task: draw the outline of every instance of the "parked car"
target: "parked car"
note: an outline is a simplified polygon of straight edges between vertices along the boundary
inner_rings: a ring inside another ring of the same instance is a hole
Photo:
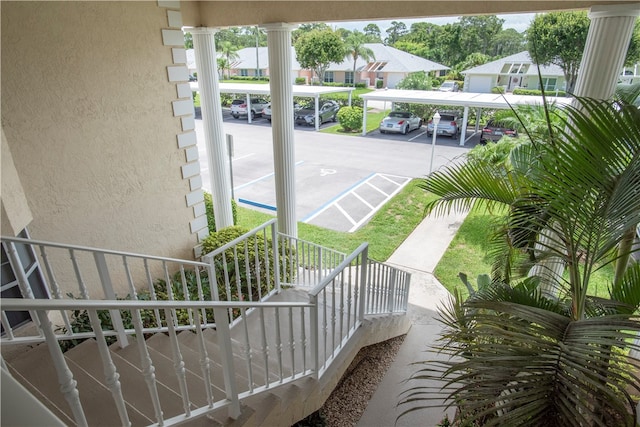
[[[444,81],[438,89],[439,91],[448,92],[455,92],[459,91],[459,85],[457,82],[453,81]]]
[[[270,103],[266,105],[262,112],[262,117],[269,121],[271,121],[271,105]],[[300,109],[301,108],[299,104],[295,102],[294,103],[294,113]]]
[[[308,104],[294,113],[294,118],[295,124],[299,124],[313,126],[315,125],[315,104]],[[336,121],[337,114],[340,106],[337,102],[330,100],[325,102],[320,106],[319,115],[320,124],[330,121]]]
[[[486,144],[487,141],[497,142],[504,136],[516,137],[518,135],[517,130],[512,128],[506,127],[492,119],[483,127],[480,139],[480,144]]]
[[[450,136],[454,139],[458,137],[459,131],[460,121],[460,117],[459,113],[455,112],[448,112],[444,113],[440,113],[441,118],[437,128],[437,135],[446,135]],[[427,127],[427,135],[432,137],[434,130],[434,125],[432,120],[429,120]]]
[[[246,116],[248,113],[247,104],[245,99],[237,99],[232,101],[231,108],[231,114],[236,120],[241,116]],[[270,103],[262,98],[250,98],[251,108],[251,117],[252,119],[262,114],[263,109]]]
[[[406,134],[421,127],[423,122],[421,118],[410,112],[402,111],[393,111],[380,122],[379,129],[380,133],[399,133]]]

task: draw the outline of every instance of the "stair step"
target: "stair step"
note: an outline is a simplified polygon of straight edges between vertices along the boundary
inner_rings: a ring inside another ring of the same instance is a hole
[[[71,410],[60,389],[56,373],[46,345],[42,344],[10,363],[12,374],[62,420],[69,425],[75,424]],[[67,363],[77,384],[80,400],[83,407],[88,424],[92,426],[111,426],[118,422],[117,417],[117,410],[110,391],[101,383],[67,358]],[[148,425],[154,421],[143,415],[133,406],[127,405],[129,417],[133,425]]]
[[[173,359],[172,358],[172,353],[167,354],[161,353],[151,347],[147,346],[147,350],[152,361],[156,380],[171,389],[176,391],[180,390],[180,382],[176,373]],[[187,368],[185,363],[185,374],[190,402],[197,407],[202,407],[208,405],[205,385],[201,371],[196,373]],[[112,351],[142,371],[142,363],[138,346],[134,338],[130,345],[124,348],[114,347]],[[212,386],[212,391],[214,398],[223,398],[225,394],[223,389]]]
[[[112,360],[119,375],[123,398],[134,407],[150,419],[155,420],[155,414],[148,389],[141,371],[127,361],[111,351]],[[102,363],[97,344],[95,340],[88,340],[66,353],[67,357],[79,367],[101,382],[105,381]],[[157,388],[164,418],[169,418],[183,413],[182,399],[178,391],[171,390],[158,381]]]
[[[234,368],[238,373],[239,377],[236,383],[238,387],[239,392],[249,390],[249,384],[248,365],[245,352],[239,343],[235,342],[232,344],[234,357]],[[217,333],[213,330],[208,329],[202,332],[209,355],[215,355],[216,359],[220,359],[221,350],[217,343]],[[180,342],[197,352],[199,347],[197,335],[191,332],[185,331],[179,335]],[[265,371],[261,364],[255,363],[255,359],[251,365],[254,382],[252,387],[257,387],[264,384],[265,375]],[[272,370],[269,376],[273,382],[279,378],[274,375]]]

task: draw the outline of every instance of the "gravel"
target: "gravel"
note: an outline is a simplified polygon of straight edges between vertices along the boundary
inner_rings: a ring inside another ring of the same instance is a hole
[[[355,426],[366,408],[368,403],[395,357],[406,335],[402,335],[383,342],[362,348],[352,362],[337,386],[318,413],[310,415],[308,424],[301,421],[298,425],[312,425],[316,426],[323,425],[329,427],[348,427]]]

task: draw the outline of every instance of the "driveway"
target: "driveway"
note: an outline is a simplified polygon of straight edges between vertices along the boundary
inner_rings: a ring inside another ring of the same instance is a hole
[[[408,135],[381,135],[376,130],[365,137],[326,134],[295,127],[295,144],[296,216],[300,221],[340,231],[356,231],[387,201],[403,188],[412,179],[428,175],[432,149],[431,140],[417,130]],[[258,118],[250,125],[245,119],[237,120],[229,117],[224,120],[225,133],[232,135],[234,143],[234,156],[232,161],[234,197],[242,205],[266,212],[275,214],[276,204],[271,127],[268,121]],[[459,141],[446,137],[440,137],[437,141],[433,159],[434,170],[468,151],[477,141],[467,142],[465,147],[459,147]],[[204,190],[211,192],[210,178],[201,120],[195,120]]]

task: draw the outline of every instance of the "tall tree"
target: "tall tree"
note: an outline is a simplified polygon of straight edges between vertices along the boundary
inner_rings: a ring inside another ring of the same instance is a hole
[[[403,22],[397,21],[392,21],[391,26],[386,30],[387,36],[385,41],[387,45],[392,45],[403,36],[407,34],[407,30],[406,26]]]
[[[230,77],[230,70],[233,60],[238,59],[238,55],[237,53],[238,49],[231,41],[224,41],[220,42],[217,49],[226,60],[227,68],[227,77]]]
[[[463,71],[477,66],[482,65],[490,61],[491,57],[485,54],[480,53],[476,52],[471,54],[467,56],[463,62],[457,64],[457,68],[461,71]]]
[[[298,28],[292,31],[292,43],[295,44],[300,36],[315,30],[331,30],[328,24],[322,23],[309,23],[307,24],[300,24]]]
[[[627,56],[624,64],[628,66],[640,63],[640,18],[637,17],[632,36],[627,53]]]
[[[324,82],[324,73],[331,63],[339,63],[345,58],[345,48],[342,39],[334,31],[330,30],[314,30],[303,34],[299,37],[294,46],[297,60],[303,68],[312,69],[321,82]]]
[[[356,80],[356,64],[358,59],[361,58],[367,62],[375,58],[374,52],[365,45],[366,39],[366,35],[356,30],[355,30],[347,36],[345,40],[345,56],[353,60],[353,85],[355,88]]]
[[[566,92],[573,92],[578,75],[578,71],[586,42],[590,22],[586,11],[575,11],[573,12],[558,12],[536,15],[527,31],[528,50],[533,60],[538,64],[555,64],[562,69],[567,83]]]
[[[367,38],[367,43],[382,43],[381,31],[378,25],[373,23],[368,23],[363,29],[364,33]]]
[[[512,28],[507,29],[503,30],[494,36],[491,40],[491,45],[488,52],[484,52],[488,55],[496,57],[503,57],[518,53],[527,49],[525,35]]]
[[[461,28],[460,37],[460,46],[462,50],[462,56],[465,57],[472,53],[477,52],[489,54],[489,49],[491,45],[491,41],[502,29],[503,19],[498,18],[494,15],[486,15],[482,16],[472,16],[459,18],[459,24]]]

